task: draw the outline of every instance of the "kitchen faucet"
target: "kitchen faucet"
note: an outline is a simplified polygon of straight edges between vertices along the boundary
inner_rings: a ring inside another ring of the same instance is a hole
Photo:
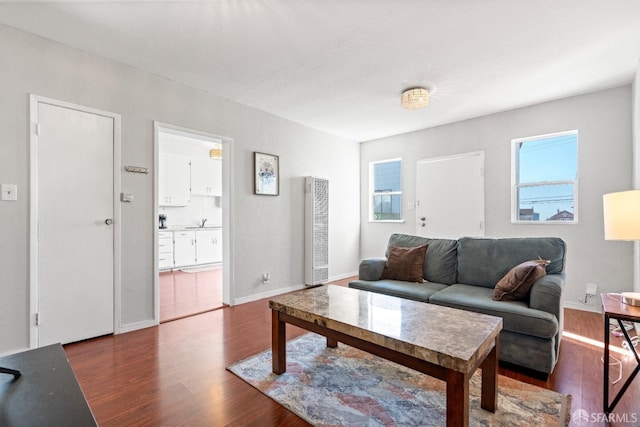
[[[205,224],[207,220],[207,218],[203,218],[200,226],[202,228],[204,228]]]

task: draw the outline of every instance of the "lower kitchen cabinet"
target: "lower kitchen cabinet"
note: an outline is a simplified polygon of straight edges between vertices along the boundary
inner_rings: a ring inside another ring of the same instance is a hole
[[[196,260],[197,264],[204,264],[220,262],[222,261],[222,229],[213,229],[211,230],[200,230],[196,231]]]
[[[194,265],[196,260],[195,231],[174,231],[174,267],[180,267]]]
[[[160,270],[164,270],[173,268],[174,263],[173,254],[173,232],[169,231],[160,231],[158,235],[159,249],[159,261],[158,265]]]
[[[169,270],[175,268],[206,264],[218,263],[222,262],[222,229],[216,228],[214,229],[184,230],[180,231],[160,231],[158,239],[159,245],[159,270]]]

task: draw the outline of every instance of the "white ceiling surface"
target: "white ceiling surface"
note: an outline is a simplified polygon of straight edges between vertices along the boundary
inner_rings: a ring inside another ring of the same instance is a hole
[[[329,133],[356,141],[364,141],[434,126],[563,97],[631,83],[640,57],[640,0],[260,0],[152,1],[80,2],[0,2],[0,23],[90,52]],[[424,85],[432,91],[430,106],[416,111],[401,110],[398,100],[403,89]]]

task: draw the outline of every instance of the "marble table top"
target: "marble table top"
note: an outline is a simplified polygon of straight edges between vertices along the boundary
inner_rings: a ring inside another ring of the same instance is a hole
[[[274,297],[269,302],[269,308],[303,320],[324,326],[332,330],[344,333],[402,353],[410,355],[458,372],[471,373],[478,365],[479,359],[493,347],[494,340],[502,328],[502,319],[498,317],[389,296],[335,285],[324,285]]]

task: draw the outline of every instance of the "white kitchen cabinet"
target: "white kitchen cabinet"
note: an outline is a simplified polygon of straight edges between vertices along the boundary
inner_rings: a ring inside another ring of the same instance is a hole
[[[209,229],[207,230],[196,230],[196,248],[197,264],[217,263],[222,262],[222,229]]]
[[[164,153],[159,153],[159,206],[188,206],[190,199],[190,188],[191,184],[190,171],[190,158]]]
[[[206,158],[191,158],[191,193],[194,195],[221,196],[222,192],[222,185],[221,181],[222,177],[221,168],[221,160]]]
[[[174,244],[174,267],[182,267],[196,264],[196,245],[195,247],[196,238],[195,231],[174,231],[174,238],[173,236]]]
[[[160,231],[158,235],[159,253],[159,261],[158,265],[160,270],[164,270],[173,268],[174,263],[173,254],[173,232],[169,231]]]

